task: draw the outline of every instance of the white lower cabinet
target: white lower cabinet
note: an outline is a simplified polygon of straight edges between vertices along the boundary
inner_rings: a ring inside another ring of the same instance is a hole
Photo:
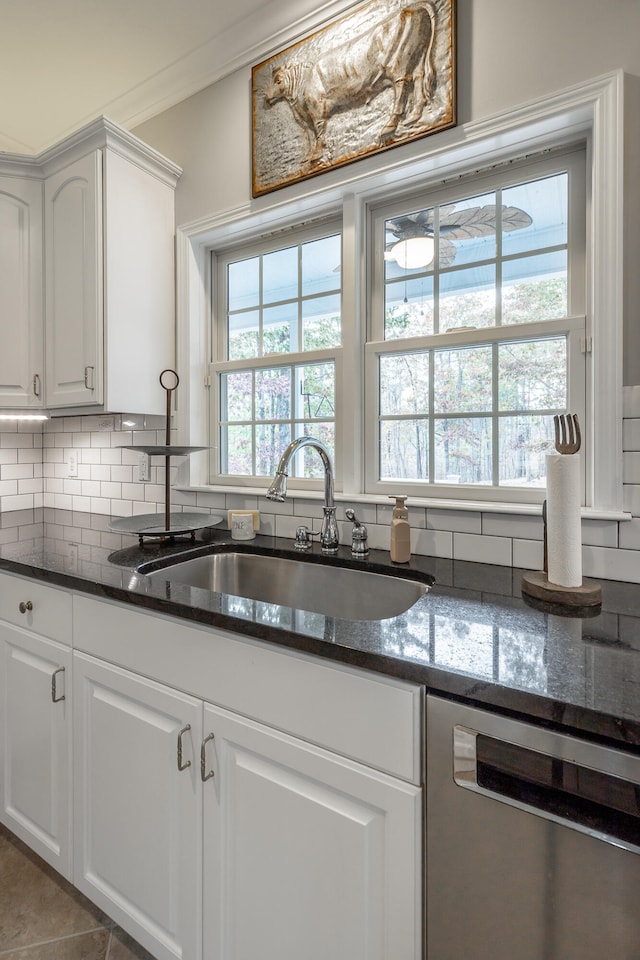
[[[0,749],[0,820],[47,862],[67,878],[71,879],[71,724],[70,667],[71,597],[66,593],[28,581],[3,575],[0,579]],[[67,644],[43,635],[66,636]]]
[[[204,813],[204,941],[207,960],[317,960],[399,960],[419,957],[420,938],[416,923],[420,915],[416,869],[420,861],[420,789],[223,710],[206,705],[204,733],[215,735],[206,746]]]
[[[77,653],[74,657],[74,695],[75,851],[74,884],[158,958],[198,958],[201,951],[201,795],[199,770],[194,751],[201,740],[202,702],[177,691]]]
[[[422,955],[423,799],[420,744],[423,692],[420,687],[242,637],[77,594],[73,598],[73,650],[56,638],[71,635],[71,596],[65,591],[0,575],[0,648],[2,655],[2,820],[160,960],[419,960]],[[26,583],[34,592],[30,611],[23,617],[16,601]]]

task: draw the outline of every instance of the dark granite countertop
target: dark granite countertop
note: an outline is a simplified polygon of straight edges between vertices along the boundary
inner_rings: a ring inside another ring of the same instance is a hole
[[[229,548],[256,549],[281,555],[293,554],[291,541],[261,536],[248,543],[231,541],[227,530],[198,533],[195,544],[178,540],[173,544],[150,540],[140,547],[136,538],[110,532],[108,516],[42,508],[0,515],[0,569],[9,572],[249,636],[426,685],[429,690],[556,727],[574,730],[593,738],[621,742],[640,750],[640,586],[612,581],[602,581],[602,608],[592,616],[569,616],[549,607],[534,608],[520,596],[521,571],[505,567],[416,556],[409,565],[390,565],[388,552],[372,550],[368,560],[357,564],[393,573],[406,568],[414,578],[436,578],[433,587],[406,614],[384,621],[348,621],[189,587],[136,573],[140,565],[162,566],[174,553]],[[335,564],[353,564],[349,547],[341,547]],[[310,561],[322,560],[318,552]]]

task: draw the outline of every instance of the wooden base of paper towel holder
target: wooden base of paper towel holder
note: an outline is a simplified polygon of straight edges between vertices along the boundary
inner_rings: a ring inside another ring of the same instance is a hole
[[[600,605],[602,594],[601,585],[595,581],[583,580],[581,587],[566,587],[549,582],[546,572],[538,571],[526,573],[522,576],[521,589],[522,593],[536,599],[563,606],[581,608]]]

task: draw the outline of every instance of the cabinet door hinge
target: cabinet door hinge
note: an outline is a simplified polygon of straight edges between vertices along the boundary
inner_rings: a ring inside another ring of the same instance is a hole
[[[592,335],[587,335],[580,338],[580,346],[582,354],[590,354],[592,351]]]
[[[212,378],[210,374],[206,374],[204,378],[204,386],[209,389],[212,385]]]

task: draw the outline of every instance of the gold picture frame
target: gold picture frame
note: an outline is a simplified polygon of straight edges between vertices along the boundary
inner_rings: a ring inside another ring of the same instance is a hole
[[[265,60],[252,68],[252,195],[256,197],[379,152],[447,128],[456,124],[455,69],[455,0],[371,0],[363,6]]]

